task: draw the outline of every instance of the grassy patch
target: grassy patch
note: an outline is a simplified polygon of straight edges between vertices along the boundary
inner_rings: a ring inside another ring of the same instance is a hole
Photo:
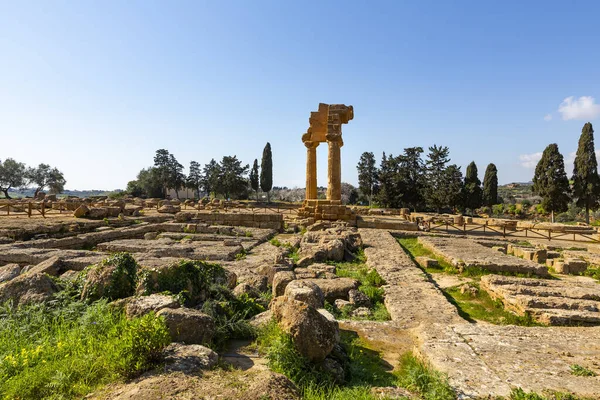
[[[411,391],[418,392],[424,400],[455,400],[456,394],[449,384],[447,376],[433,369],[431,366],[415,357],[412,353],[407,353],[400,359],[400,368],[396,373],[399,385]]]
[[[537,393],[533,392],[527,392],[520,388],[514,388],[507,400],[592,400],[591,398],[585,397],[581,397],[573,395],[569,393],[550,391],[541,395]]]
[[[364,293],[371,300],[372,306],[372,310],[371,315],[367,318],[358,318],[350,316],[351,309],[347,309],[337,310],[331,306],[327,309],[334,314],[336,318],[349,319],[364,319],[385,321],[391,319],[384,304],[384,289],[381,287],[386,284],[384,280],[375,269],[369,269],[365,263],[366,258],[362,249],[356,253],[356,259],[352,262],[329,262],[327,263],[336,267],[336,275],[340,277],[347,277],[355,279],[360,282],[358,290]]]
[[[0,391],[6,398],[33,399],[47,398],[60,399],[80,398],[102,385],[136,375],[158,363],[162,349],[171,341],[163,320],[151,314],[130,321],[103,301],[89,305],[75,300],[51,304],[14,308],[7,304],[0,307]]]
[[[417,265],[416,258],[417,257],[423,256],[438,260],[439,267],[424,268],[427,273],[434,273],[445,272],[451,274],[457,274],[458,270],[452,265],[426,248],[419,242],[417,237],[402,237],[396,239],[404,250]]]
[[[589,266],[585,272],[583,274],[584,276],[588,276],[600,281],[600,267],[598,266]]]
[[[591,377],[596,376],[596,373],[580,365],[576,364],[570,366],[571,374],[576,376],[580,376]]]
[[[468,283],[478,291],[474,295],[468,291],[461,293],[460,286],[452,287],[444,290],[446,296],[457,308],[461,316],[469,321],[480,320],[499,325],[539,326],[541,325],[535,322],[529,314],[522,316],[516,315],[505,310],[501,301],[493,300],[485,290],[481,290],[478,283]]]

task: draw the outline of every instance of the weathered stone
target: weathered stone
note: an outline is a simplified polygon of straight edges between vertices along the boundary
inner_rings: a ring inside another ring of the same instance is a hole
[[[29,274],[36,273],[44,273],[53,276],[57,276],[61,274],[64,267],[64,263],[62,259],[58,256],[54,256],[32,267],[28,272]]]
[[[333,303],[337,299],[348,299],[348,292],[352,289],[357,289],[360,283],[356,280],[351,278],[338,278],[336,279],[310,279],[306,280],[316,284],[322,291],[325,297],[328,302]]]
[[[19,276],[21,269],[19,265],[17,264],[7,264],[7,265],[0,267],[0,283],[11,280]]]
[[[75,210],[73,214],[75,218],[80,218],[86,216],[89,212],[89,208],[85,205],[81,205]]]
[[[419,256],[414,259],[416,260],[418,264],[424,268],[435,268],[439,267],[439,263],[438,260],[425,256]]]
[[[170,309],[172,308],[163,308],[156,314],[163,317],[173,341],[189,344],[207,344],[211,342],[215,332],[215,325],[213,319],[209,316],[197,310],[186,308]]]
[[[268,291],[268,278],[263,275],[252,274],[243,278],[243,281],[241,277],[240,279],[243,283],[248,285],[252,288],[260,293]]]
[[[0,284],[0,303],[12,300],[14,306],[21,305],[32,304],[44,302],[50,300],[58,290],[54,283],[48,275],[44,274],[23,274],[13,279]]]
[[[373,305],[369,297],[365,294],[359,290],[355,289],[351,289],[348,293],[349,301],[352,304],[357,307],[365,307],[369,308]]]
[[[293,271],[280,271],[275,274],[273,279],[272,284],[273,297],[277,297],[283,295],[288,284],[296,279],[295,275]]]
[[[324,303],[324,295],[320,288],[313,282],[301,280],[293,280],[285,287],[284,296],[291,300],[296,300],[304,302],[317,309],[322,308]]]
[[[353,306],[351,302],[347,300],[340,299],[336,299],[334,303],[334,305],[337,309],[341,311],[343,308],[348,307],[353,308]]]
[[[290,335],[295,346],[299,353],[314,362],[322,361],[332,350],[334,346],[339,340],[339,330],[337,322],[330,320],[314,308],[303,302],[294,300],[289,300],[283,297],[279,297],[274,300],[271,308],[273,312],[274,316],[282,330]]]
[[[181,207],[180,206],[168,205],[166,204],[162,206],[157,210],[160,213],[175,214],[180,212],[181,211]]]
[[[265,326],[272,320],[273,316],[272,310],[268,310],[256,315],[250,319],[249,324],[255,328],[259,329]]]
[[[371,314],[371,312],[369,308],[365,307],[358,307],[351,312],[351,316],[357,318],[369,318]]]
[[[244,295],[245,295],[251,298],[258,298],[260,297],[260,293],[257,289],[250,285],[246,283],[240,283],[240,284],[236,286],[233,290],[233,294],[237,297]]]
[[[134,297],[128,301],[125,306],[126,317],[131,318],[144,315],[150,312],[157,312],[165,308],[179,308],[180,304],[172,296],[160,294],[151,294],[153,295]]]
[[[158,232],[149,232],[144,234],[144,239],[147,240],[155,240],[157,237],[158,236]]]
[[[170,372],[177,371],[181,371],[185,373],[193,373],[202,370],[212,369],[218,362],[219,357],[217,353],[208,348],[198,344],[192,344],[172,343],[164,349],[165,370]]]

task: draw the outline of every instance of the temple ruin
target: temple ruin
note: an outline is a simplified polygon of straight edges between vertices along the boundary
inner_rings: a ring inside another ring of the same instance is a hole
[[[353,107],[340,104],[329,104],[320,103],[317,112],[312,112],[309,121],[309,127],[306,133],[302,136],[302,140],[307,149],[306,192],[306,198],[299,212],[299,216],[305,218],[313,218],[317,220],[352,220],[356,218],[352,210],[341,204],[341,149],[343,143],[341,126],[353,119],[354,115]],[[320,143],[328,143],[328,182],[326,199],[318,199],[317,186],[317,159],[316,150]]]

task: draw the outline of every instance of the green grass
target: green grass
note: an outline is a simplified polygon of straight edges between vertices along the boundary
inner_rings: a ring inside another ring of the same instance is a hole
[[[288,248],[289,252],[288,256],[292,261],[295,264],[299,261],[300,257],[299,253],[299,249],[293,246],[289,243],[284,243],[280,241],[277,238],[273,238],[269,241],[273,246],[278,247],[283,247]]]
[[[537,393],[533,392],[527,392],[520,388],[514,388],[507,400],[592,400],[591,398],[585,397],[581,397],[573,395],[569,393],[550,391],[541,395]]]
[[[505,310],[502,302],[492,299],[486,291],[480,289],[478,283],[469,283],[469,285],[477,289],[477,294],[473,295],[467,292],[462,294],[459,286],[453,287],[443,290],[448,300],[456,306],[461,316],[470,321],[480,320],[499,325],[538,326],[543,326],[534,321],[530,315],[519,316]]]
[[[397,240],[406,253],[411,257],[417,265],[416,258],[417,257],[423,256],[438,260],[439,267],[425,268],[423,269],[429,273],[436,273],[443,272],[451,274],[457,274],[458,270],[452,265],[426,248],[419,242],[417,237],[400,237],[402,238],[397,238]]]
[[[447,376],[435,370],[429,365],[416,357],[411,353],[405,353],[400,360],[400,368],[396,373],[399,385],[407,389],[421,394],[421,398],[425,400],[454,400],[456,396],[455,392],[449,384]]]
[[[336,267],[336,275],[340,277],[347,277],[358,280],[360,282],[358,290],[359,290],[369,297],[373,306],[371,316],[367,318],[350,317],[351,310],[337,310],[331,306],[327,309],[334,314],[336,318],[349,319],[362,319],[377,320],[381,321],[390,320],[390,316],[384,304],[384,289],[381,287],[386,284],[384,280],[375,269],[371,269],[365,264],[366,258],[362,249],[357,252],[355,261],[349,262],[328,262],[328,264]]]
[[[7,399],[68,399],[81,398],[102,385],[133,377],[157,364],[160,360],[162,349],[171,341],[163,320],[151,314],[136,319],[128,320],[104,301],[88,305],[83,302],[64,300],[50,304],[15,308],[6,303],[0,307],[0,393]]]
[[[585,272],[583,274],[584,276],[588,276],[600,281],[600,267],[598,266],[589,266]]]
[[[579,376],[591,377],[596,376],[596,373],[580,365],[576,364],[570,366],[571,372],[572,375]]]

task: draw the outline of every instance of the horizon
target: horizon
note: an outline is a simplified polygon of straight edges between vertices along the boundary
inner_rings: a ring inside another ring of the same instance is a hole
[[[496,163],[500,184],[531,182],[535,165],[547,144],[557,143],[565,159],[567,176],[571,176],[573,159],[583,124],[600,118],[600,85],[597,78],[599,55],[592,51],[599,37],[592,24],[582,24],[582,17],[600,12],[600,4],[589,1],[572,4],[510,1],[499,5],[465,1],[458,4],[379,2],[374,4],[320,3],[284,4],[269,0],[254,5],[239,1],[220,3],[180,2],[175,6],[159,3],[107,1],[101,4],[83,3],[5,2],[0,20],[0,47],[5,61],[0,67],[0,130],[5,134],[0,159],[12,158],[32,166],[44,162],[60,169],[66,177],[66,190],[123,190],[142,168],[151,167],[155,149],[167,148],[187,169],[192,159],[202,164],[234,154],[247,165],[260,158],[266,141],[273,146],[274,186],[305,187],[305,149],[300,138],[308,127],[308,118],[319,102],[353,104],[356,118],[343,127],[342,180],[357,186],[356,166],[362,152],[374,152],[379,166],[382,152],[397,155],[406,147],[449,146],[451,162],[463,167],[475,160],[482,180],[487,163]],[[318,185],[326,184],[326,149],[318,147]]]

